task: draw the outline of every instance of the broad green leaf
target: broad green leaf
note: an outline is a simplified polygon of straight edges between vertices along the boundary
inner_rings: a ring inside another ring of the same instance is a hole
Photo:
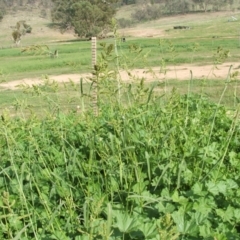
[[[153,237],[157,235],[157,231],[156,224],[154,221],[149,221],[151,222],[142,223],[139,227],[140,229],[143,233],[145,237],[145,239],[148,239]]]
[[[212,211],[215,207],[215,204],[213,200],[210,199],[212,198],[202,197],[200,198],[196,201],[195,201],[193,205],[193,209],[197,211],[196,212],[202,213],[202,214],[206,215]]]
[[[222,181],[221,181],[217,183],[217,185],[219,192],[223,194],[224,195],[226,195],[227,187],[226,182]]]
[[[217,185],[215,185],[217,184],[213,182],[209,182],[206,184],[208,188],[208,191],[212,193],[214,195],[218,195],[219,194],[219,190]]]
[[[194,194],[201,196],[204,196],[205,194],[205,192],[203,190],[203,184],[202,184],[198,182],[194,184],[192,188]]]
[[[185,214],[179,211],[177,212],[172,213],[172,217],[177,226],[179,232],[183,234],[189,234],[193,236],[196,235],[197,230],[198,232],[198,228],[196,224],[193,220],[194,219],[188,220],[185,219]]]
[[[127,213],[117,212],[119,213],[115,216],[116,220],[115,226],[123,233],[129,233],[129,232],[137,230],[139,225],[137,217],[132,217]]]
[[[237,221],[240,222],[240,208],[236,209],[234,209],[234,216]]]
[[[168,188],[164,188],[161,192],[161,196],[167,198],[165,199],[170,199],[170,193]]]
[[[213,232],[211,225],[208,221],[205,221],[204,224],[199,226],[200,237],[201,236],[205,238],[210,237],[212,234],[212,230]]]
[[[179,194],[177,190],[173,193],[172,198],[173,202],[176,202],[181,204],[184,205],[187,203],[188,203],[188,199],[182,196],[179,196]]]
[[[213,234],[214,240],[216,239],[217,240],[230,240],[228,239],[227,238],[224,234],[220,233],[216,233],[218,234]]]
[[[231,179],[227,179],[226,181],[227,187],[227,189],[238,189],[239,186],[238,185],[235,181]]]
[[[167,213],[171,213],[175,210],[175,206],[173,204],[165,202],[159,202],[156,207],[157,207],[158,211],[166,214]]]
[[[197,225],[201,225],[203,223],[205,223],[203,222],[207,219],[208,215],[207,213],[195,212],[193,215],[194,221],[195,221]]]
[[[228,206],[225,212],[223,209],[216,209],[216,213],[221,217],[223,221],[231,222],[231,221],[234,217],[235,211],[234,213],[234,208],[232,206]]]
[[[133,187],[133,191],[139,194],[143,192],[146,188],[147,184],[148,186],[148,181],[140,181],[142,182],[137,182]]]
[[[177,226],[179,232],[181,233],[185,233],[185,223],[184,214],[179,212],[173,212],[172,215],[172,217]]]

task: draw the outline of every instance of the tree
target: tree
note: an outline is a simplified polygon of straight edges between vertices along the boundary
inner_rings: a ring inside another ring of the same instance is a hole
[[[19,46],[19,45],[21,41],[21,37],[22,35],[19,30],[15,30],[12,32],[12,36],[14,43],[17,45],[15,46]]]
[[[164,6],[163,8],[165,13],[172,13],[170,14],[177,13],[185,13],[189,11],[190,9],[190,4],[189,4],[190,2],[186,0],[166,0],[164,1],[162,1],[162,3],[164,2]],[[154,0],[153,2],[155,2]]]
[[[116,11],[113,3],[115,3],[119,0],[53,0],[53,8],[51,13],[53,22],[59,23],[61,29],[64,30],[71,28],[73,28],[77,34],[81,37],[90,37],[98,34],[105,29],[111,24],[111,20],[114,15]]]
[[[201,8],[206,12],[209,5],[213,4],[217,4],[215,3],[219,0],[194,0],[192,1],[200,6],[200,8]]]

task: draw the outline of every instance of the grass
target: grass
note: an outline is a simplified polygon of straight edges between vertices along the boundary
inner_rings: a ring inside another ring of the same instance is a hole
[[[84,97],[80,95],[80,85],[69,82],[70,83],[58,84],[57,82],[47,79],[46,78],[41,86],[35,85],[31,87],[26,84],[21,86],[19,90],[6,90],[1,92],[0,101],[0,109],[1,113],[7,112],[11,115],[20,116],[23,114],[27,117],[33,113],[39,116],[44,116],[45,112],[60,110],[64,112],[76,112],[79,105]],[[86,83],[83,86],[83,91],[87,93],[90,91],[90,85]],[[86,105],[88,105],[87,102],[86,100]],[[21,109],[21,111],[18,110]]]
[[[226,84],[226,80],[222,80],[200,79],[192,79],[194,80],[184,81],[170,80],[167,82],[168,90],[169,92],[172,88],[176,88],[177,91],[181,94],[190,94],[188,93],[197,94],[201,94],[206,97],[211,101],[217,103]],[[227,108],[233,110],[235,109],[238,103],[235,97],[239,95],[240,89],[239,80],[235,80],[228,84],[228,86],[221,103],[223,105]]]
[[[1,111],[3,113],[6,109],[12,115],[18,115],[16,109],[19,108],[25,109],[23,112],[27,115],[32,112],[39,116],[48,111],[51,107],[55,108],[54,101],[57,105],[57,108],[63,112],[77,111],[77,106],[81,105],[82,98],[80,92],[80,86],[77,84],[73,86],[68,83],[64,85],[66,86],[60,85],[57,87],[46,84],[45,86],[32,90],[25,86],[23,89],[17,90],[10,90],[2,91],[0,99]],[[158,84],[159,86],[154,88],[154,92],[158,95],[164,94],[167,90],[168,94],[174,89],[181,94],[201,94],[213,102],[217,103],[226,83],[225,80],[197,79],[193,79],[192,81],[188,80],[184,81],[174,80],[169,80],[159,83],[158,81],[150,83],[145,83],[147,88],[150,88],[154,85]],[[240,85],[238,79],[229,84],[221,102],[227,109],[234,111],[238,103],[236,96],[238,96],[240,91]],[[87,84],[84,84],[84,91],[89,92],[91,87]],[[86,98],[84,103],[87,104]]]
[[[139,68],[159,66],[161,58],[164,58],[169,65],[176,64],[191,63],[194,61],[195,64],[212,64],[214,60],[214,55],[218,47],[222,47],[230,51],[230,56],[228,57],[228,61],[236,61],[240,56],[240,48],[238,48],[238,39],[234,38],[230,39],[224,38],[214,39],[194,39],[190,38],[168,39],[162,39],[160,46],[160,39],[150,39],[145,38],[141,39],[129,39],[125,44],[119,43],[119,52],[125,57],[124,61],[128,61],[132,63],[132,67]],[[60,44],[50,45],[50,50],[58,49],[59,53],[59,58],[53,59],[46,55],[31,54],[21,53],[21,49],[16,48],[12,49],[1,49],[1,54],[0,61],[1,71],[8,75],[8,79],[11,80],[31,77],[35,77],[40,75],[47,74],[59,75],[64,73],[81,72],[89,72],[91,68],[91,42],[76,42],[68,44]],[[136,59],[137,53],[137,49],[130,54],[129,51],[132,47],[142,50],[142,60],[147,54],[147,61],[143,61],[138,58]],[[98,46],[98,51],[101,51],[100,43],[106,40],[100,40]],[[114,40],[107,40],[106,43],[114,43]]]
[[[31,54],[21,53],[21,49],[13,48],[15,49],[4,49],[0,50],[2,53],[0,62],[1,62],[1,70],[7,74],[11,73],[11,79],[18,79],[30,77],[38,75],[49,74],[58,74],[74,72],[81,71],[89,71],[91,64],[91,51],[89,46],[91,42],[82,42],[69,45],[65,45],[61,44],[57,45],[52,45],[48,48],[53,51],[58,48],[59,54],[59,58],[55,59],[49,57],[48,54],[37,54],[33,53]]]

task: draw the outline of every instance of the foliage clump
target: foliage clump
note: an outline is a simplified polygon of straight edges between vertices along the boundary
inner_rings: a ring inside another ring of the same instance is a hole
[[[131,75],[133,82],[121,82],[117,69],[110,69],[110,63],[121,60],[117,54],[113,44],[103,43],[101,56],[93,72],[89,89],[84,88],[82,80],[79,86],[69,82],[80,94],[81,105],[74,111],[62,111],[58,99],[52,100],[47,93],[51,93],[59,89],[56,82],[47,82],[43,85],[34,85],[26,90],[27,94],[43,95],[49,108],[49,112],[40,118],[32,111],[28,117],[23,114],[24,110],[32,110],[27,104],[15,103],[16,113],[20,113],[23,117],[13,117],[6,113],[1,116],[0,133],[0,157],[1,161],[0,188],[1,195],[0,202],[0,239],[72,239],[76,240],[93,239],[155,240],[238,239],[240,232],[240,193],[239,138],[240,134],[239,121],[239,105],[231,118],[224,107],[220,105],[223,96],[216,105],[202,94],[192,94],[189,88],[188,94],[181,95],[174,89],[167,95],[158,83],[146,84],[144,78],[140,79]],[[22,50],[43,53],[49,48],[35,45]],[[139,57],[143,49],[133,44],[129,51]],[[219,48],[215,59],[225,59],[229,53]],[[231,82],[228,78],[226,86]]]
[[[14,42],[17,46],[19,45],[21,41],[21,37],[27,33],[31,33],[32,31],[32,27],[30,25],[26,24],[26,21],[24,20],[20,21],[19,20],[16,24],[16,26],[13,32],[12,33],[12,37]]]
[[[1,167],[0,183],[1,197],[0,203],[1,225],[0,235],[2,239],[12,239],[18,235],[23,239],[104,239],[177,239],[235,239],[240,235],[239,200],[240,172],[239,161],[239,130],[237,118],[229,118],[224,107],[219,106],[198,95],[180,95],[174,90],[168,98],[154,94],[154,88],[146,86],[142,80],[136,87],[127,84],[122,90],[126,100],[120,105],[116,94],[108,93],[100,94],[97,117],[90,110],[82,114],[71,113],[65,114],[61,113],[41,119],[32,116],[25,119],[10,118],[7,114],[3,114],[0,127]]]
[[[72,0],[71,1],[67,0],[53,0],[53,7],[51,13],[53,22],[59,23],[61,30],[65,31],[73,28],[77,35],[81,37],[89,37],[96,36],[102,33],[108,29],[111,24],[111,20],[114,15],[116,11],[115,7],[112,3],[116,2],[116,0],[110,0],[106,1],[100,0],[94,1],[96,0],[91,0],[87,1],[83,0],[77,2]]]

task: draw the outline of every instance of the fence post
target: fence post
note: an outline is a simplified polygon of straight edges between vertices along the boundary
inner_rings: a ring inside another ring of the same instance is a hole
[[[91,39],[92,43],[92,66],[94,69],[95,64],[96,66],[97,60],[97,41],[96,37],[92,37]]]

